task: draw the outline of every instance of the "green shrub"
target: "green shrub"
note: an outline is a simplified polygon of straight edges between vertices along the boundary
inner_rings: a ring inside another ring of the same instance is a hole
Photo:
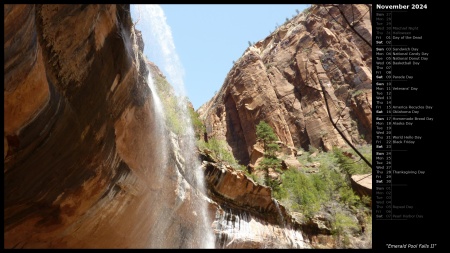
[[[274,157],[276,156],[276,151],[280,150],[279,149],[279,148],[278,144],[274,143],[271,143],[267,144],[265,148],[265,153],[266,151],[267,156]]]
[[[236,160],[237,166],[234,167],[234,169],[246,172],[248,173],[247,171],[247,167],[244,165],[239,164],[239,162],[240,161]]]
[[[330,152],[318,152],[314,157],[308,152],[304,152],[298,159],[304,165],[315,162],[320,162],[319,170],[315,173],[305,173],[296,169],[290,168],[281,175],[281,182],[266,181],[273,189],[273,197],[277,199],[287,208],[291,211],[300,212],[307,217],[311,218],[320,211],[324,211],[331,213],[332,217],[330,225],[338,247],[352,247],[350,239],[353,236],[362,236],[364,238],[364,247],[370,247],[371,243],[371,209],[367,206],[370,201],[370,197],[365,197],[361,198],[355,194],[348,179],[348,175],[351,173],[367,171],[365,164],[353,155],[356,159],[348,157],[339,148]],[[366,146],[358,147],[360,152],[371,160],[371,146]],[[355,217],[357,214],[364,215],[364,231],[359,225]],[[310,147],[310,152],[320,151]],[[317,171],[317,167],[313,169]]]
[[[279,192],[281,187],[280,186],[280,181],[269,178],[271,177],[266,176],[265,181],[265,185],[270,187],[271,188],[273,193],[278,192]]]
[[[333,235],[333,236],[337,237],[338,242],[342,241],[344,247],[348,247],[350,244],[349,235],[351,235],[351,231],[359,229],[358,223],[348,215],[339,212],[335,214],[334,219],[332,222],[331,227],[331,231]]]
[[[207,149],[211,151],[212,153],[211,155],[217,160],[221,162],[224,161],[228,163],[230,165],[234,167],[238,167],[239,166],[238,162],[234,157],[232,153],[228,150],[226,141],[224,140],[218,140],[214,138],[210,138],[207,143],[206,141],[200,140],[197,141],[197,147],[200,149]]]
[[[200,139],[205,131],[206,131],[206,129],[202,121],[200,120],[199,115],[192,107],[188,107],[189,112],[192,124],[193,124],[195,135],[196,139]]]
[[[315,185],[313,180],[307,175],[299,171],[295,170],[287,170],[282,176],[282,183],[280,189],[275,191],[275,195],[277,195],[280,197],[286,197],[289,199],[290,205],[294,210],[292,211],[300,211],[307,216],[311,217],[315,213],[319,211],[322,201],[321,199],[322,197]]]
[[[156,73],[153,73],[153,79],[156,89],[156,91],[162,103],[166,120],[166,123],[169,129],[178,135],[183,134],[186,130],[186,123],[182,114],[182,110],[180,110],[180,106],[177,102],[181,99],[176,96],[172,86],[168,82],[165,78],[161,76]]]
[[[340,201],[345,204],[349,206],[349,207],[354,206],[355,206],[360,202],[360,198],[356,195],[352,189],[352,188],[347,185],[344,186],[339,188]]]
[[[303,164],[308,164],[305,160],[309,162],[320,162],[319,172],[312,174],[306,174],[295,169],[290,169],[283,173],[281,183],[278,188],[274,190],[274,197],[278,199],[288,206],[294,211],[304,212],[305,214],[310,216],[319,210],[321,206],[329,205],[328,203],[336,202],[343,206],[358,208],[362,208],[364,203],[371,200],[361,200],[352,190],[349,179],[347,180],[345,171],[353,171],[353,167],[354,161],[348,161],[343,159],[350,159],[341,153],[342,156],[338,156],[333,152],[320,152],[314,157],[310,156],[308,152],[303,152],[303,155],[299,157],[299,161]],[[271,163],[268,161],[261,164]],[[313,151],[318,151],[311,148],[309,148]]]
[[[274,189],[275,188],[271,188],[273,189],[272,193],[274,198],[280,200],[289,198],[288,197],[288,192],[286,188],[283,184],[284,183],[281,183]]]
[[[371,197],[364,195],[363,197],[362,195],[361,202],[368,206],[370,205],[371,201]]]

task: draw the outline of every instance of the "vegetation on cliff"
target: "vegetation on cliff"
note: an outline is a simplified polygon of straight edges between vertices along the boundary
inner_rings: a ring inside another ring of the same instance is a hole
[[[371,218],[370,197],[361,197],[355,194],[350,183],[350,177],[355,174],[371,173],[371,168],[365,163],[350,149],[333,148],[332,152],[327,152],[311,147],[308,152],[300,148],[298,159],[302,166],[301,168],[294,168],[282,169],[281,160],[276,154],[279,148],[276,142],[278,139],[273,130],[266,122],[262,121],[257,126],[257,138],[265,144],[264,155],[255,171],[249,171],[239,164],[227,147],[226,141],[212,138],[207,142],[203,140],[198,140],[198,147],[202,150],[208,149],[211,154],[218,160],[235,168],[246,171],[246,175],[260,184],[271,187],[273,196],[277,200],[291,212],[302,213],[307,220],[319,216],[326,215],[327,219],[327,226],[330,232],[335,237],[337,247],[347,247],[359,243],[361,247],[371,247]],[[371,161],[371,145],[359,147],[360,152]],[[269,176],[269,169],[281,175],[277,180]],[[264,177],[257,176],[257,171],[264,171]]]
[[[152,65],[150,69],[152,73],[153,82],[154,82],[159,99],[160,98],[163,108],[167,127],[173,132],[178,135],[184,135],[186,132],[186,125],[187,121],[185,121],[183,113],[180,109],[181,106],[186,107],[188,111],[190,119],[190,123],[192,124],[195,134],[195,137],[198,139],[205,130],[202,121],[199,119],[198,114],[193,108],[191,103],[187,97],[181,97],[176,95],[174,89],[171,85],[162,74],[159,70],[156,65]]]
[[[366,39],[370,37],[371,23],[367,13],[369,6],[316,5],[306,10],[303,16],[288,22],[264,40],[256,43],[249,43],[249,48],[235,64],[225,79],[224,86],[216,96],[199,110],[206,127],[208,137],[213,136],[224,140],[221,151],[234,155],[249,165],[246,174],[258,183],[271,187],[273,196],[292,213],[300,213],[310,221],[320,216],[325,220],[327,229],[336,239],[335,247],[371,247],[371,198],[366,196],[361,197],[352,190],[350,179],[352,175],[371,173],[371,134],[371,46]],[[358,28],[354,29],[355,23],[347,23],[347,15],[359,16]],[[286,147],[298,147],[295,155],[284,153]],[[291,161],[297,157],[300,166],[291,166],[287,161],[287,155]],[[261,142],[264,147],[263,152],[257,147]],[[276,135],[271,126],[276,130]]]
[[[371,172],[371,168],[367,164],[360,160],[356,159],[356,154],[351,149],[341,149],[335,147],[332,152],[323,152],[317,149],[311,148],[309,152],[304,151],[299,160],[303,166],[301,169],[291,168],[283,173],[281,177],[281,184],[273,189],[274,197],[290,210],[296,212],[300,212],[309,218],[326,213],[331,214],[331,219],[329,220],[331,233],[336,237],[336,242],[341,244],[342,247],[350,246],[350,237],[364,237],[366,245],[371,243],[371,223],[371,208],[369,207],[370,197],[365,196],[361,197],[355,194],[351,186],[350,177],[355,174],[362,174]],[[362,153],[371,160],[371,145],[360,147],[361,154]]]

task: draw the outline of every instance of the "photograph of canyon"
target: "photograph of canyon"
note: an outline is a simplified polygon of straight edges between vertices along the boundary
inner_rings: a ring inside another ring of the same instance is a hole
[[[11,249],[359,249],[372,249],[372,4],[228,5],[32,4],[4,4],[4,249]]]

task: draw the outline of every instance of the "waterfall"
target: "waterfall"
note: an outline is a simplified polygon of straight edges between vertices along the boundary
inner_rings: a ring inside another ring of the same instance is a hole
[[[184,72],[176,51],[170,28],[167,24],[165,15],[161,7],[157,5],[131,5],[131,14],[137,30],[141,31],[144,44],[144,53],[163,70],[177,97],[176,109],[180,125],[184,126],[182,132],[176,134],[168,130],[167,104],[163,103],[158,95],[158,87],[155,83],[150,70],[146,80],[151,91],[155,116],[155,126],[156,136],[160,137],[157,148],[158,156],[157,166],[151,169],[152,176],[157,178],[158,186],[152,186],[153,205],[148,207],[148,214],[154,223],[148,237],[148,247],[153,248],[298,248],[308,248],[303,242],[302,234],[287,225],[277,201],[273,200],[280,216],[281,227],[256,217],[247,212],[217,209],[214,222],[210,221],[207,210],[208,200],[205,194],[204,176],[195,149],[195,137],[185,97],[183,78]],[[136,68],[140,68],[135,32],[132,30],[136,61]],[[187,226],[185,218],[194,219]],[[173,181],[170,187],[168,181]]]
[[[284,228],[285,224],[285,223],[283,215],[280,208],[277,200],[272,198],[272,200],[274,203],[276,207],[278,213],[280,217],[280,223]]]
[[[176,189],[166,189],[161,192],[169,191],[176,193],[176,200],[165,199],[166,194],[160,194],[158,201],[165,201],[164,206],[162,203],[149,207],[150,212],[161,212],[161,214],[152,214],[158,220],[150,233],[149,247],[156,248],[166,247],[173,248],[214,248],[214,237],[208,216],[203,175],[199,160],[195,151],[195,137],[186,101],[183,79],[184,72],[175,48],[170,27],[166,22],[166,17],[161,7],[157,5],[131,5],[131,13],[136,29],[141,31],[143,40],[145,45],[144,52],[159,52],[159,54],[150,54],[157,59],[148,58],[152,61],[157,62],[162,69],[168,80],[174,89],[178,104],[176,110],[180,116],[178,120],[184,131],[178,136],[168,133],[164,124],[168,118],[164,116],[166,109],[161,102],[150,71],[147,79],[152,95],[156,116],[158,136],[165,139],[161,143],[170,143],[178,169],[174,171],[172,176],[176,176]],[[195,219],[193,226],[183,227],[183,220],[172,215],[180,209],[184,212],[190,212]],[[170,166],[166,147],[158,148],[161,153],[161,167]],[[158,168],[157,175],[159,180],[164,176],[166,168]],[[189,206],[184,201],[197,201]],[[187,196],[190,190],[195,198]],[[185,210],[186,205],[192,209]],[[162,187],[166,187],[163,182]]]

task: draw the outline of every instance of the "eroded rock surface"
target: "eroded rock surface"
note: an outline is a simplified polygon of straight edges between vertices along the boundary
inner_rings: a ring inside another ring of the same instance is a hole
[[[278,201],[272,198],[272,192],[271,188],[257,183],[245,175],[243,171],[236,170],[230,166],[218,163],[211,157],[204,153],[201,153],[204,161],[202,166],[204,167],[206,184],[208,191],[208,195],[214,204],[210,204],[210,211],[213,218],[213,226],[216,238],[216,248],[310,248],[309,239],[305,239],[302,231],[305,224],[297,222],[283,205],[279,204]],[[211,163],[206,161],[211,159]]]
[[[180,174],[173,154],[163,163],[161,159],[161,151],[165,140],[155,126],[155,113],[151,93],[146,82],[147,71],[145,61],[136,51],[139,45],[142,51],[143,44],[138,32],[133,33],[129,5],[5,5],[4,16],[5,26],[4,57],[4,112],[5,116],[4,135],[4,248],[96,248],[201,247],[198,225],[199,216],[194,210],[199,198]],[[171,235],[161,234],[161,230]]]
[[[336,6],[312,5],[308,12],[297,16],[277,29],[271,35],[248,48],[229,72],[220,91],[208,102],[197,110],[205,123],[208,137],[226,140],[235,157],[243,164],[255,161],[253,147],[256,142],[256,126],[262,119],[270,124],[281,142],[289,146],[308,149],[309,145],[329,151],[334,146],[346,145],[343,139],[331,124],[322,89],[325,90],[331,114],[340,129],[348,140],[354,143],[371,142],[372,122],[372,50],[370,45],[372,40],[369,5],[338,5],[350,23],[348,25]],[[354,30],[358,32],[367,42],[357,35]]]
[[[270,188],[256,184],[241,173],[229,168],[205,164],[205,173],[209,198],[200,193],[191,179],[192,170],[182,166],[177,138],[167,131],[155,128],[157,122],[150,89],[147,84],[147,63],[136,50],[144,46],[138,31],[133,31],[128,5],[5,5],[4,76],[4,248],[197,248],[203,245],[204,231],[198,228],[202,213],[197,211],[199,201],[209,202],[210,229],[216,232],[216,246],[230,248],[309,247],[301,232],[320,225],[297,222],[284,208],[271,198]],[[247,51],[230,73],[223,88],[203,109],[208,135],[226,139],[240,162],[259,160],[262,150],[251,151],[255,143],[255,125],[261,118],[272,124],[285,150],[295,157],[294,147],[339,145],[343,142],[329,124],[318,82],[331,82],[327,89],[333,102],[345,110],[331,109],[334,115],[344,115],[338,124],[351,127],[351,118],[359,118],[357,128],[347,128],[346,133],[355,143],[362,132],[370,141],[371,113],[371,69],[370,50],[349,31],[331,22],[324,9],[314,6],[308,16],[299,16]],[[355,27],[366,38],[371,37],[364,5],[358,5],[353,11],[360,19]],[[336,60],[337,69],[324,64],[332,58]],[[285,166],[297,166],[292,160],[286,159]],[[322,228],[316,235],[321,238],[327,230]]]

